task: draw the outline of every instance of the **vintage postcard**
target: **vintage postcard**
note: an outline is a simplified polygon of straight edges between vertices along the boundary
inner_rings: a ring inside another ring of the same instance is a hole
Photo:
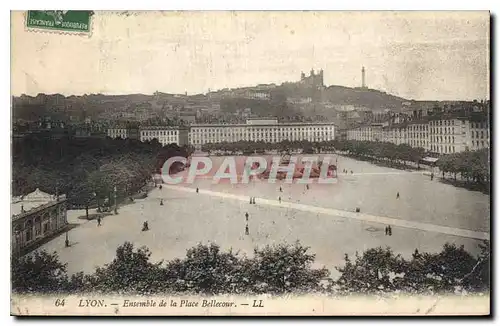
[[[11,315],[24,316],[88,315],[97,316],[285,316],[490,315],[490,139],[491,135],[490,72],[490,12],[466,12],[190,11],[30,11],[11,12],[11,112],[12,116],[11,237]]]

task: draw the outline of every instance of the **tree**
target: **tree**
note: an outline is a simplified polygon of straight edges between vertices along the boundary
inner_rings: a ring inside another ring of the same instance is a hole
[[[187,292],[207,294],[213,295],[227,293],[237,293],[243,291],[242,282],[245,271],[242,267],[240,259],[231,251],[223,253],[218,245],[212,243],[208,245],[199,244],[188,250],[185,258],[181,260],[177,259],[168,263],[165,269],[165,278],[169,287],[175,292]]]
[[[416,250],[409,261],[398,255],[394,255],[389,248],[385,249],[379,248],[369,249],[361,255],[356,254],[356,258],[353,263],[346,254],[345,265],[336,269],[342,274],[335,283],[339,292],[343,294],[356,293],[372,293],[372,294],[393,292],[433,294],[438,293],[453,293],[459,291],[483,291],[489,289],[489,251],[487,242],[483,245],[481,254],[477,259],[465,251],[463,246],[459,247],[446,243],[440,253],[420,253]]]
[[[116,256],[112,262],[96,269],[95,273],[88,277],[81,275],[72,281],[82,283],[84,288],[92,289],[94,291],[104,293],[131,293],[146,294],[158,292],[162,287],[161,269],[160,268],[162,262],[156,263],[151,263],[149,259],[151,255],[150,250],[144,247],[134,250],[134,246],[127,241],[123,245],[118,247],[116,251]]]
[[[97,205],[99,211],[103,203],[105,199],[109,194],[111,190],[112,186],[110,183],[108,178],[106,178],[106,174],[100,170],[96,170],[89,174],[88,181],[91,188],[96,195]]]
[[[55,252],[51,254],[44,251],[36,251],[31,254],[21,257],[13,257],[11,264],[11,273],[12,291],[22,293],[52,293],[64,291],[67,281],[66,270],[66,264],[62,264],[59,260],[58,256]]]
[[[480,251],[477,261],[472,270],[462,279],[462,283],[467,285],[468,290],[480,292],[489,291],[490,287],[490,283],[491,253],[491,246],[489,241],[485,240],[479,245]]]
[[[76,184],[69,194],[71,196],[73,204],[82,205],[85,207],[86,213],[86,218],[89,219],[89,207],[92,201],[95,197],[94,190],[88,180],[84,180],[83,182]]]
[[[448,292],[454,292],[457,287],[463,287],[462,282],[463,278],[471,271],[476,263],[476,259],[466,251],[463,246],[457,247],[456,245],[447,243],[443,247],[442,252],[435,254],[427,254],[423,256],[424,262],[424,266],[427,277],[426,284],[432,284],[432,290],[439,293]]]
[[[335,283],[336,287],[339,292],[344,294],[353,293],[361,293],[374,294],[394,291],[398,289],[402,278],[398,275],[403,271],[404,261],[400,255],[395,255],[390,248],[384,248],[379,247],[366,250],[360,256],[357,252],[353,263],[347,254],[344,257],[345,263],[343,267],[335,267],[342,274]]]
[[[249,276],[253,285],[253,292],[278,294],[289,293],[307,293],[325,290],[322,286],[322,281],[328,281],[329,272],[326,268],[314,269],[311,266],[315,259],[315,255],[306,253],[310,249],[297,242],[293,245],[283,244],[271,246],[268,245],[261,249],[256,248],[249,272]]]

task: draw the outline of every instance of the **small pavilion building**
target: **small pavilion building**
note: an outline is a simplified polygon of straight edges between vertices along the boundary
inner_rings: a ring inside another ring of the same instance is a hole
[[[67,219],[66,195],[52,195],[44,192],[37,188],[35,191],[26,195],[12,198],[11,207],[11,246],[12,254],[17,255],[21,255],[38,247],[45,240],[49,237],[64,230],[68,224]]]

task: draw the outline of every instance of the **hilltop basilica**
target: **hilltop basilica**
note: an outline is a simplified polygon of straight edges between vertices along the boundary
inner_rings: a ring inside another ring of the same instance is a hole
[[[318,89],[322,89],[324,87],[323,74],[323,70],[321,69],[317,75],[314,71],[315,70],[311,69],[310,74],[310,76],[305,76],[304,72],[301,72],[301,77],[300,84],[305,86],[314,88]]]

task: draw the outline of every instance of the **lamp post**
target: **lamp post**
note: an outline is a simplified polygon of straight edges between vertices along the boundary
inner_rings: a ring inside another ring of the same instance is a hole
[[[96,192],[93,192],[92,194],[92,198],[87,201],[86,212],[86,216],[87,220],[89,220],[89,216],[88,211],[90,203],[92,199],[96,199],[97,207],[97,211],[99,208],[99,204],[97,200],[97,196]]]
[[[116,216],[117,213],[117,188],[118,187],[114,186],[114,201],[115,205],[114,212]]]

